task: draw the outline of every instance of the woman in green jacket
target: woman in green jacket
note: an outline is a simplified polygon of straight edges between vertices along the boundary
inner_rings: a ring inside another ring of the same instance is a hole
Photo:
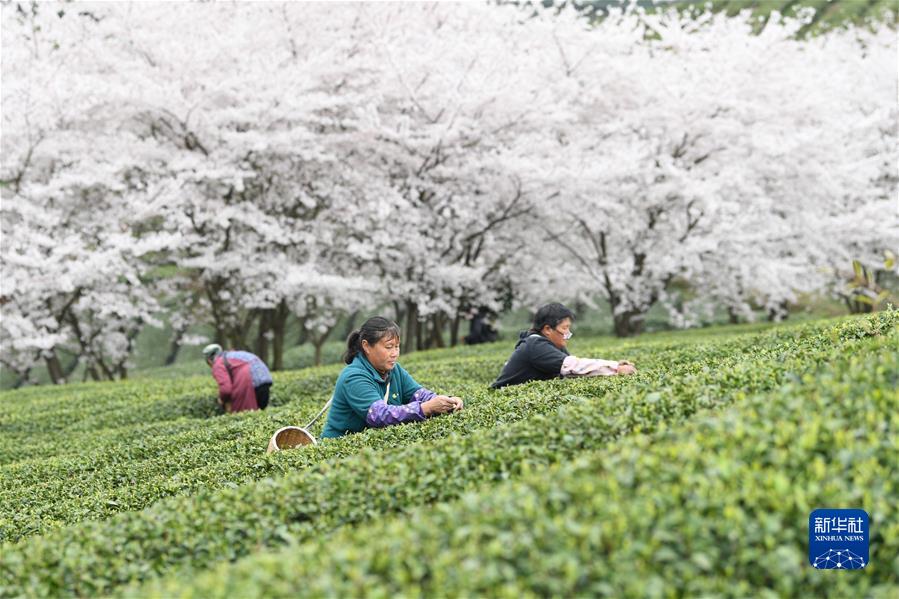
[[[382,427],[409,422],[418,422],[430,417],[462,410],[463,402],[459,397],[440,395],[421,386],[397,363],[400,351],[400,329],[394,322],[382,317],[373,317],[366,321],[361,328],[352,332],[348,339],[344,360],[347,365],[338,378],[322,438],[339,437],[352,432],[359,432],[368,427]]]

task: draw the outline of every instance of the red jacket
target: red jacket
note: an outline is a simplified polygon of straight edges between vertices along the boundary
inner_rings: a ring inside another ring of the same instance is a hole
[[[213,362],[212,373],[219,386],[219,396],[223,402],[231,401],[231,411],[236,412],[259,409],[256,398],[249,362],[235,358],[228,357],[231,372],[230,377],[224,363],[224,354],[220,354]]]

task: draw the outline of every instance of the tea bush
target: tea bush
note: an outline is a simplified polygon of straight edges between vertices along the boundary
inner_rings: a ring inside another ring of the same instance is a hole
[[[121,585],[175,572],[201,570],[224,560],[234,560],[265,547],[313,539],[351,524],[402,512],[438,501],[449,501],[478,486],[520,476],[538,467],[574,459],[585,450],[595,450],[624,435],[650,432],[683,420],[705,408],[723,407],[750,394],[775,389],[792,377],[817,370],[822,365],[859,350],[883,335],[895,345],[896,314],[886,313],[873,317],[787,329],[706,344],[649,348],[646,361],[650,366],[638,376],[625,379],[588,379],[544,382],[492,392],[482,390],[483,400],[462,413],[413,425],[368,431],[311,448],[264,457],[257,453],[244,460],[269,468],[264,479],[241,485],[230,483],[198,487],[189,495],[164,499],[140,511],[117,514],[102,522],[85,522],[4,546],[0,560],[0,595],[90,595],[113,591]],[[459,361],[461,370],[471,369],[458,385],[473,385],[470,374],[485,366],[475,357]]]
[[[321,375],[278,379],[280,401],[288,407],[259,413],[247,413],[212,421],[165,421],[154,426],[142,425],[115,429],[112,440],[105,431],[94,434],[108,443],[95,451],[97,441],[82,449],[74,441],[68,446],[72,455],[27,460],[0,467],[0,497],[5,499],[0,510],[0,540],[14,540],[79,520],[104,518],[119,511],[139,509],[161,498],[269,476],[292,468],[289,462],[266,459],[258,453],[267,443],[272,431],[283,425],[308,421],[330,392]],[[507,395],[490,392],[486,386],[499,370],[501,357],[474,357],[415,365],[416,375],[435,389],[460,393],[468,400],[468,410],[454,418],[454,424],[443,430],[468,431],[528,416],[529,411],[492,410],[498,402],[508,402]],[[674,361],[689,363],[710,352],[703,346],[666,348],[651,343],[627,353],[648,369]],[[714,350],[730,357],[746,345],[746,340]],[[548,410],[566,399],[561,396],[554,402],[537,403],[533,410]],[[415,439],[427,439],[438,433],[426,428],[413,434]],[[51,453],[58,443],[56,436],[49,439]],[[334,453],[325,451],[312,454],[326,458]]]
[[[895,334],[849,348],[814,372],[793,376],[773,392],[749,397],[722,413],[707,412],[680,426],[619,440],[600,451],[587,451],[575,462],[529,472],[516,482],[465,495],[456,502],[415,509],[409,514],[300,543],[295,541],[282,551],[257,555],[217,568],[193,581],[175,578],[128,590],[131,597],[193,597],[388,596],[701,596],[855,596],[894,597],[899,593],[899,471],[896,460],[899,449],[899,335]],[[835,572],[814,570],[807,561],[808,513],[821,506],[865,507],[871,518],[871,561],[863,571]]]

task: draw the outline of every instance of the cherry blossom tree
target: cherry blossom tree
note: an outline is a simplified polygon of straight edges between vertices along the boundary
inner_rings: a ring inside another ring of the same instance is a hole
[[[374,260],[399,319],[405,322],[408,349],[444,344],[443,331],[449,327],[451,344],[456,344],[462,317],[474,305],[498,306],[503,292],[521,276],[527,239],[522,237],[523,217],[532,212],[544,193],[526,184],[525,162],[520,160],[525,139],[538,133],[555,112],[544,108],[544,99],[550,97],[531,68],[541,40],[528,38],[533,22],[515,11],[483,6],[426,5],[382,6],[366,6],[368,56],[382,68],[376,101],[368,105],[360,129],[360,140],[372,158],[368,166],[389,188],[361,218],[368,230],[379,230],[387,219],[392,234],[377,240]]]
[[[649,309],[661,302],[678,326],[696,325],[717,307],[748,320],[759,307],[778,318],[801,291],[828,290],[854,260],[874,265],[896,242],[897,130],[895,31],[845,30],[797,41],[804,20],[769,19],[762,29],[744,19],[628,9],[591,24],[574,10],[475,4],[69,4],[3,5],[2,321],[4,366],[23,377],[41,362],[59,383],[78,362],[94,378],[125,377],[138,331],[165,318],[173,327],[173,350],[192,324],[208,325],[221,344],[251,349],[281,369],[288,321],[297,320],[320,354],[341,316],[388,306],[404,327],[405,350],[457,343],[464,315],[477,306],[499,309],[551,300],[608,301],[617,335],[638,334]]]
[[[871,221],[872,212],[886,213],[885,197],[874,182],[883,179],[883,161],[895,157],[895,129],[882,126],[856,142],[845,143],[873,111],[896,105],[887,98],[894,92],[888,58],[895,49],[895,38],[886,31],[873,35],[843,32],[799,42],[792,37],[799,23],[774,20],[757,36],[745,21],[710,16],[695,21],[673,12],[641,16],[636,24],[628,14],[605,21],[589,33],[557,35],[559,68],[565,73],[567,95],[559,98],[576,112],[553,132],[559,144],[548,150],[543,180],[562,190],[563,207],[553,206],[539,219],[548,224],[554,215],[563,217],[560,226],[546,225],[548,238],[566,252],[570,264],[590,275],[599,294],[610,303],[619,336],[640,332],[646,311],[668,295],[675,280],[686,279],[699,293],[744,313],[753,298],[775,311],[798,291],[822,288],[821,269],[858,242],[880,250],[890,233],[889,223]],[[548,160],[553,151],[566,156],[561,166]],[[859,236],[858,225],[869,230]],[[630,43],[620,37],[630,33]]]
[[[125,377],[134,340],[143,325],[154,322],[157,305],[152,288],[144,280],[143,248],[134,244],[124,217],[143,193],[138,172],[147,150],[134,136],[118,131],[108,119],[115,111],[110,101],[95,103],[68,91],[90,83],[80,77],[79,64],[99,78],[107,65],[91,60],[94,20],[89,23],[68,21],[61,30],[44,27],[35,4],[31,11],[3,11],[4,29],[13,23],[20,25],[12,35],[4,36],[3,137],[4,155],[2,225],[4,333],[2,344],[16,371],[24,374],[37,359],[45,360],[53,382],[62,382],[74,367],[61,368],[58,351],[72,352],[84,364],[86,375],[98,380]]]

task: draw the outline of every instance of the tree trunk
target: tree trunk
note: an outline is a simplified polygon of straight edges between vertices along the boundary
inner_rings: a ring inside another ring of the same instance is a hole
[[[79,359],[78,356],[75,356],[66,367],[63,371],[63,376],[66,380],[70,377],[77,367],[79,363]]]
[[[86,368],[85,377],[86,381],[88,374],[95,381],[101,381],[102,379],[99,374],[96,368],[92,363]]]
[[[48,373],[53,384],[61,384],[65,383],[65,377],[63,374],[61,365],[58,356],[54,350],[49,357],[45,358]]]
[[[638,335],[643,332],[645,314],[640,312],[633,311],[629,311],[618,314],[613,314],[614,326],[614,331],[617,337],[630,337]]]
[[[788,306],[787,302],[782,302],[775,308],[769,309],[767,317],[768,321],[771,322],[787,320],[789,316],[789,313],[787,308]]]
[[[401,303],[395,300],[393,301],[394,311],[394,321],[401,325],[405,321],[406,317],[406,311],[402,307]]]
[[[237,328],[232,328],[227,337],[229,342],[223,345],[223,350],[244,350],[248,349],[244,341],[244,337]]]
[[[458,345],[460,322],[461,324],[461,314],[457,312],[454,317],[451,323],[450,332],[450,343],[451,347],[455,347]]]
[[[102,370],[104,375],[105,375],[107,380],[114,381],[115,379],[115,375],[112,369],[106,365],[104,360],[98,356],[96,361]]]
[[[262,310],[250,310],[242,322],[239,322],[230,329],[230,333],[231,347],[235,349],[248,349],[247,339],[247,335],[252,327],[258,315],[259,317]]]
[[[739,316],[735,310],[729,306],[728,310],[729,322],[731,324],[738,324],[739,322]]]
[[[355,329],[355,325],[359,315],[359,310],[353,312],[348,316],[342,337],[343,340],[346,340]]]
[[[299,333],[297,339],[296,345],[303,345],[309,341],[309,335],[308,331],[305,326],[307,318],[305,317],[298,317]]]
[[[440,313],[438,313],[431,316],[431,333],[428,345],[429,348],[444,348],[445,346],[443,335],[443,330],[445,323],[445,317]]]
[[[210,305],[210,311],[215,331],[215,337],[214,342],[220,345],[224,348],[227,348],[228,332],[225,320],[225,316],[222,312],[221,306],[218,300],[218,291],[223,285],[215,281],[204,283],[204,290]]]
[[[286,325],[290,313],[285,300],[282,300],[276,310],[272,325],[272,329],[274,334],[272,345],[273,356],[272,359],[272,370],[277,371],[283,370],[283,362],[284,344],[286,332]]]
[[[260,310],[259,325],[254,346],[254,352],[263,362],[268,363],[268,354],[269,340],[267,334],[272,327],[273,315],[274,310],[268,309]]]
[[[334,329],[336,325],[328,328],[320,336],[310,335],[314,348],[314,366],[320,366],[322,362],[322,349],[324,344]]]
[[[165,359],[164,366],[170,366],[176,362],[181,346],[181,341],[188,327],[184,326],[178,328],[173,332],[173,336],[170,342],[168,354]]]
[[[845,302],[851,314],[864,314],[873,312],[874,308],[873,304],[868,304],[852,299],[852,295],[845,298]]]
[[[313,343],[314,347],[314,366],[320,366],[322,362],[322,353],[323,341]]]
[[[425,348],[425,340],[424,338],[426,330],[427,324],[420,321],[416,320],[415,342],[416,346],[416,350],[421,350]]]
[[[92,340],[86,341],[78,320],[74,314],[70,311],[67,315],[68,320],[77,339],[81,348],[81,355],[86,357],[87,363],[84,378],[85,382],[89,374],[96,382],[102,380],[96,368],[98,361],[89,348]]]
[[[29,381],[30,374],[31,368],[27,368],[24,372],[21,373],[13,385],[11,389],[17,389]]]
[[[416,342],[420,336],[419,331],[417,312],[417,307],[412,301],[407,301],[405,313],[406,317],[405,337],[406,341],[404,349],[404,353],[413,353],[416,349]]]
[[[112,369],[116,374],[119,380],[127,380],[127,363],[128,359],[133,353],[134,347],[134,343],[142,328],[143,324],[141,320],[138,320],[135,325],[130,330],[126,329],[119,329],[126,336],[127,342],[127,351],[122,360],[117,363],[112,365]]]

